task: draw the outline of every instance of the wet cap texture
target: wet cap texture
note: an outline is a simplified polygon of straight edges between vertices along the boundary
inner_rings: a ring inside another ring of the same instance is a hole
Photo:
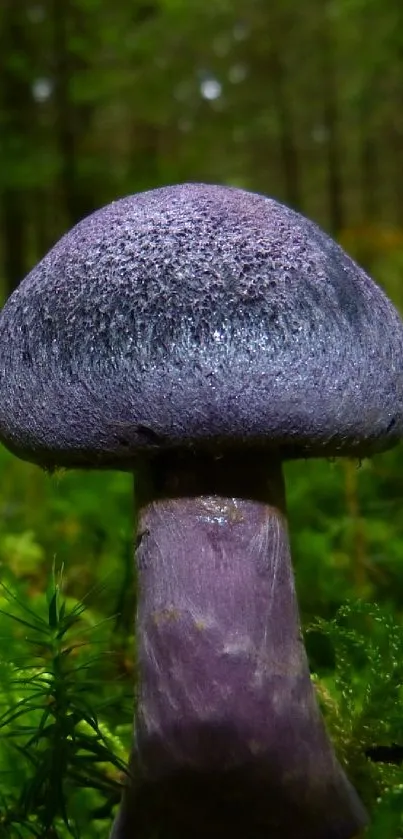
[[[10,298],[0,316],[0,439],[19,456],[51,468],[61,465],[128,467],[142,450],[156,451],[174,445],[217,450],[239,444],[279,446],[284,456],[367,454],[394,444],[403,432],[403,327],[397,312],[377,285],[316,225],[272,199],[238,189],[192,184],[158,189],[116,201],[85,219],[59,241]]]

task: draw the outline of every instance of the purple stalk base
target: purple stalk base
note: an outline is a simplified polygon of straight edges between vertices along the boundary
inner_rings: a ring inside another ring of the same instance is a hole
[[[113,835],[114,839],[155,836],[164,839],[264,839],[352,839],[366,822],[365,811],[335,758],[317,706],[301,634],[287,532],[281,463],[259,465],[260,478],[253,473],[258,489],[246,488],[255,500],[245,500],[241,491],[242,475],[237,476],[234,497],[230,497],[223,474],[213,482],[227,493],[194,496],[195,474],[176,477],[168,498],[167,484],[158,499],[144,505],[140,515],[138,641],[138,656],[140,680],[136,724],[136,745],[131,762],[136,779],[126,795]],[[204,478],[200,488],[212,483]]]

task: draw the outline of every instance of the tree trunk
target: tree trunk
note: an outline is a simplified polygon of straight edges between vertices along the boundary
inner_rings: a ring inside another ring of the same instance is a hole
[[[68,226],[72,226],[83,216],[78,190],[76,143],[76,114],[70,98],[70,89],[72,70],[72,57],[69,51],[69,30],[71,23],[71,8],[69,0],[62,3],[58,0],[52,0],[53,49],[53,56],[55,85],[54,96],[55,122],[56,143],[59,156],[59,190],[62,205]]]
[[[298,210],[302,210],[302,201],[299,166],[298,153],[294,130],[293,120],[286,85],[285,70],[281,56],[274,47],[271,52],[271,71],[270,75],[273,99],[277,120],[279,136],[279,150],[284,182],[284,197],[287,204]]]
[[[331,24],[326,15],[325,10],[322,26],[321,38],[322,42],[319,46],[322,69],[323,111],[323,119],[326,141],[326,153],[327,197],[329,226],[333,236],[337,236],[344,227],[343,187],[342,174],[342,152],[340,140],[340,124],[339,105],[337,95],[336,63],[334,52],[334,40],[331,28]]]
[[[22,183],[21,166],[27,151],[27,137],[31,125],[32,99],[29,75],[26,65],[29,50],[27,42],[27,29],[24,20],[24,8],[13,0],[3,0],[0,41],[1,146],[2,165],[0,176],[0,196],[3,231],[2,251],[3,255],[3,272],[5,283],[4,291],[7,296],[13,291],[27,271],[27,253],[26,240],[27,232],[26,189]]]

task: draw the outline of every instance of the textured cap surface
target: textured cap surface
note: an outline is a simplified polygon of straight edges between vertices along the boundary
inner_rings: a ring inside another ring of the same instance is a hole
[[[58,242],[9,299],[0,317],[0,438],[21,457],[52,467],[58,465],[127,466],[141,449],[156,449],[170,445],[221,446],[240,443],[280,445],[285,456],[349,453],[364,454],[392,445],[403,432],[403,326],[393,306],[370,278],[315,224],[273,200],[238,189],[192,184],[159,189],[117,201],[86,218]]]

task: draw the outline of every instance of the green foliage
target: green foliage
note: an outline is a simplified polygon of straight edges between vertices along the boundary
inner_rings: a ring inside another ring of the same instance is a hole
[[[368,838],[397,839],[403,832],[403,628],[386,609],[360,601],[341,606],[333,619],[318,619],[311,624],[307,633],[320,635],[329,641],[335,666],[317,680],[317,691],[331,735],[340,759],[372,815],[372,823],[367,833]]]
[[[33,610],[26,598],[19,596],[2,584],[0,591],[4,607],[0,609],[4,630],[8,621],[16,624],[18,634],[3,635],[2,642],[7,641],[7,653],[1,656],[0,753],[1,800],[0,835],[5,838],[33,836],[63,839],[88,835],[94,837],[105,835],[105,818],[110,818],[113,805],[119,800],[122,779],[126,770],[126,749],[113,721],[114,709],[124,710],[123,688],[114,686],[112,667],[107,692],[103,681],[109,670],[105,664],[106,650],[105,620],[91,626],[85,620],[86,604],[82,601],[73,603],[61,595],[62,574],[52,582],[47,593],[46,610],[39,601]]]

